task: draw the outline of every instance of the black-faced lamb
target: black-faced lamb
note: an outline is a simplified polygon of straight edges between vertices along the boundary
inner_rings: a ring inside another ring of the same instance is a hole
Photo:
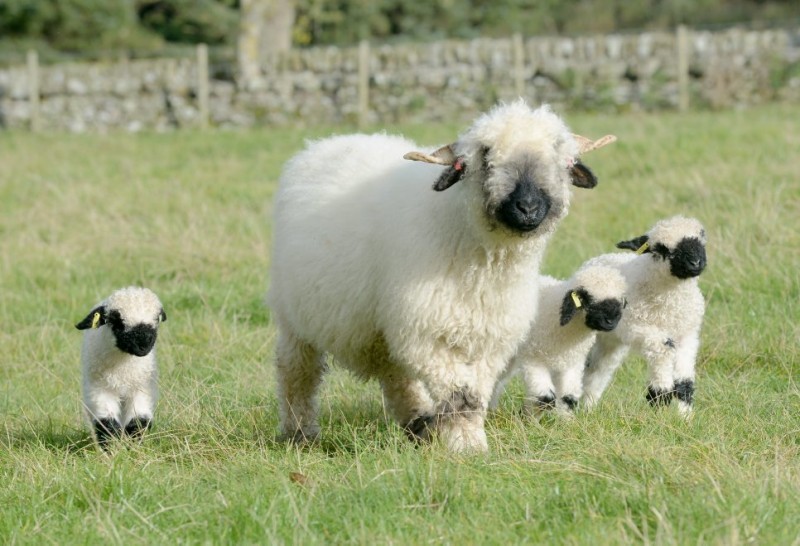
[[[626,304],[626,281],[617,269],[601,265],[582,266],[570,279],[558,280],[546,275],[539,278],[539,301],[536,319],[531,325],[529,334],[518,350],[497,385],[493,405],[495,405],[508,379],[518,373],[522,375],[526,391],[525,412],[538,418],[544,411],[553,410],[564,416],[571,416],[575,411],[582,394],[583,373],[587,356],[594,343],[597,333],[612,331],[618,324]]]
[[[698,220],[681,216],[658,221],[645,235],[618,243],[617,248],[633,250],[635,254],[613,253],[595,258],[589,262],[616,267],[628,282],[628,307],[619,325],[613,333],[599,334],[587,360],[584,381],[584,400],[588,407],[595,405],[630,349],[637,351],[648,361],[649,373],[647,400],[653,405],[666,405],[676,398],[681,414],[688,415],[692,409],[695,386],[695,365],[700,342],[700,332],[705,309],[704,299],[698,284],[698,277],[706,267],[706,232]]]
[[[613,137],[594,142],[575,137],[548,107],[532,109],[521,101],[498,106],[478,118],[456,142],[429,154],[414,151],[418,145],[399,136],[356,134],[315,141],[286,164],[274,202],[274,239],[268,300],[278,332],[276,363],[281,436],[291,441],[304,441],[318,436],[317,393],[325,368],[325,352],[358,375],[379,380],[389,410],[411,438],[428,440],[433,433],[452,451],[488,449],[484,426],[485,411],[497,377],[528,329],[536,308],[536,290],[531,288],[531,278],[535,278],[547,242],[568,209],[571,185],[592,188],[598,180],[579,160],[579,152],[610,142]]]
[[[126,434],[137,437],[150,427],[157,398],[157,372],[155,346],[160,323],[167,319],[159,298],[150,289],[133,286],[117,290],[93,309],[75,327],[84,332],[81,356],[84,412],[92,427],[97,442],[104,448],[111,438]]]

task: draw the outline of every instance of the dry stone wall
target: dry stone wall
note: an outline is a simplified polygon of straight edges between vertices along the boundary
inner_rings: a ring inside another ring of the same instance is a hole
[[[365,57],[360,57],[358,48],[324,47],[291,51],[267,60],[261,67],[260,77],[245,88],[229,80],[210,80],[208,121],[214,126],[291,125],[335,124],[362,121],[379,124],[406,121],[468,120],[497,101],[523,96],[533,103],[544,102],[576,109],[654,109],[678,107],[679,101],[678,47],[675,33],[654,32],[650,33],[576,37],[538,37],[526,39],[494,39],[372,46]],[[203,120],[198,97],[198,66],[194,59],[165,59],[39,66],[39,125],[44,129],[74,131],[163,129],[199,126]],[[744,106],[776,100],[800,101],[800,28],[792,30],[762,30],[689,31],[688,36],[688,94],[692,106],[719,108]],[[9,128],[30,126],[32,111],[27,67],[0,68],[0,126]],[[364,74],[368,92],[367,110],[360,96]]]

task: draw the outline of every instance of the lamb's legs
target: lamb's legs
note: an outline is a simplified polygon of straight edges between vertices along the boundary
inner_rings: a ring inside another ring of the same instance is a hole
[[[700,343],[699,338],[694,336],[676,341],[676,357],[674,371],[674,382],[673,387],[674,395],[678,402],[678,408],[682,415],[688,416],[692,412],[695,386],[695,368],[697,355]]]
[[[122,427],[120,423],[121,411],[120,403],[118,397],[114,394],[101,390],[93,389],[92,391],[84,393],[84,399],[85,409],[93,428],[95,438],[100,447],[105,449],[109,441],[114,438],[120,437],[122,431]]]
[[[555,409],[556,405],[556,390],[550,372],[547,367],[537,363],[527,363],[522,369],[522,375],[526,390],[526,396],[524,410],[527,415],[531,415],[538,419],[546,412]]]
[[[643,343],[642,353],[648,363],[649,379],[646,397],[651,406],[669,405],[674,394],[674,370],[676,351],[675,341],[669,338],[654,337]]]
[[[568,368],[557,374],[556,381],[556,391],[557,395],[556,406],[556,410],[558,414],[566,417],[573,417],[576,411],[578,403],[582,394],[582,384],[584,372],[584,366],[581,362],[579,365]]]
[[[277,393],[279,407],[281,439],[296,442],[303,442],[314,439],[319,435],[317,394],[325,368],[323,355],[313,347],[282,328],[279,331],[276,353]]]
[[[128,435],[136,438],[141,436],[151,426],[155,404],[155,387],[152,383],[149,390],[144,390],[136,392],[125,406],[121,422],[125,424],[124,431]]]
[[[588,409],[593,408],[597,403],[610,382],[616,370],[622,363],[628,352],[628,347],[610,334],[600,334],[587,357],[583,380],[583,393],[582,397],[584,406]]]

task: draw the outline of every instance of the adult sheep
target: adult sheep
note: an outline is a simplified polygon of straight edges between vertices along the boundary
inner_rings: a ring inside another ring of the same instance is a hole
[[[339,136],[313,142],[286,164],[274,202],[274,240],[268,303],[278,330],[276,361],[281,435],[289,441],[303,441],[318,436],[317,393],[324,372],[326,352],[358,375],[379,380],[389,410],[412,438],[428,439],[434,432],[451,451],[487,450],[484,415],[496,380],[535,317],[536,290],[531,290],[547,241],[568,209],[571,185],[591,189],[598,180],[578,159],[579,153],[613,140],[613,136],[596,142],[572,135],[563,121],[546,106],[533,110],[521,100],[498,106],[478,118],[456,142],[429,155],[414,151],[418,145],[398,136],[360,134]]]

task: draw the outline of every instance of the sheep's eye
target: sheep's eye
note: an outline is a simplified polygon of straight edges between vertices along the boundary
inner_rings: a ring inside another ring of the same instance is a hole
[[[109,323],[114,330],[124,330],[124,323],[120,314],[118,311],[113,311],[109,313],[106,319],[106,322]]]
[[[664,259],[669,258],[672,252],[662,243],[658,243],[652,246],[652,252],[660,256]]]

